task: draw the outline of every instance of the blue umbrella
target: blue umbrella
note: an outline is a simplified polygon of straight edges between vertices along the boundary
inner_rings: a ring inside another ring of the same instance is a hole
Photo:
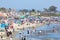
[[[1,28],[5,28],[6,27],[5,23],[2,23],[1,26]]]
[[[1,27],[1,22],[0,24],[0,29]]]
[[[5,26],[8,27],[9,25],[10,24],[6,23]]]

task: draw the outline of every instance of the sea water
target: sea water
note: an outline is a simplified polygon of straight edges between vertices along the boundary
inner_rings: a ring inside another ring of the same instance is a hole
[[[22,32],[23,33],[24,31],[24,34],[21,34],[24,36],[26,36],[26,40],[60,40],[60,34],[58,33],[50,33],[43,35],[35,35],[34,33],[32,34],[27,34],[26,31],[27,33],[27,29]],[[58,24],[54,24],[54,22],[52,25],[52,23],[49,25],[45,25],[41,27],[37,27],[36,30],[52,30],[53,28],[58,26]],[[15,35],[16,38],[20,38],[20,36],[21,36],[19,33]],[[31,30],[30,28],[29,30]]]

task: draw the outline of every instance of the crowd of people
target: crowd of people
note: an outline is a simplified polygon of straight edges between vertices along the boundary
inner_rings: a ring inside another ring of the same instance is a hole
[[[42,18],[39,16],[25,16],[27,15],[20,17],[21,18],[17,17],[10,16],[8,17],[1,17],[0,15],[0,20],[1,18],[0,23],[0,29],[4,29],[6,33],[6,35],[8,38],[9,36],[11,40],[13,39],[11,39],[12,37],[12,32],[7,29],[13,29],[13,33],[14,31],[14,24],[13,26],[14,22],[16,24],[20,24],[17,26],[25,24],[27,21],[27,25],[31,25],[28,23],[33,23],[31,24],[36,23],[36,24],[39,23],[43,23],[45,20],[45,22],[50,21],[50,20],[46,18]],[[27,34],[29,34],[29,30],[27,30]],[[25,40],[25,38],[23,39],[22,37],[22,40]],[[36,31],[35,27],[34,30]],[[48,25],[49,25],[49,24],[48,23]],[[53,31],[54,31],[54,30],[53,29]],[[1,36],[1,38],[2,38],[2,37]]]

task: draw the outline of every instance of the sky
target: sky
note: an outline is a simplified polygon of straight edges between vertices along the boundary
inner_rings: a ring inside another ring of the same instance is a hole
[[[11,8],[18,9],[16,10],[23,9],[34,9],[39,10],[43,10],[43,8],[47,8],[52,5],[56,6],[58,11],[59,9],[60,11],[60,3],[59,5],[60,1],[60,0],[0,0],[0,7]]]

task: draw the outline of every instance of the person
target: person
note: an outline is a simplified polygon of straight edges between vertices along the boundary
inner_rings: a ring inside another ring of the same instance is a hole
[[[9,37],[9,33],[6,27],[5,28],[5,29],[7,37]]]
[[[23,40],[23,36],[22,39]]]
[[[26,36],[24,36],[23,40],[26,40]]]
[[[6,33],[7,37],[9,37],[9,34],[7,30]]]
[[[15,31],[13,27],[13,29],[13,34]]]
[[[13,29],[13,25],[10,25],[10,28]]]
[[[25,36],[24,39],[25,40],[26,40]]]
[[[0,28],[1,26],[1,21],[0,23]]]
[[[34,27],[34,32],[36,32],[36,27]]]
[[[12,32],[10,30],[9,34],[12,35]]]
[[[57,33],[57,31],[55,27],[53,27],[53,32]]]
[[[13,40],[11,34],[10,36],[10,40]]]
[[[24,28],[23,26],[23,30],[24,32]]]
[[[10,30],[9,34],[10,36],[10,40],[14,40],[12,38],[12,32]]]
[[[2,38],[4,37],[2,36],[1,35],[1,40],[4,40]]]
[[[23,38],[22,36],[22,40],[26,40],[26,39],[25,35]]]
[[[30,34],[32,34],[32,32],[34,31],[30,30]]]
[[[55,27],[53,27],[53,32],[55,32]]]
[[[27,34],[29,34],[29,30],[27,30]]]
[[[1,40],[1,36],[0,39]]]

